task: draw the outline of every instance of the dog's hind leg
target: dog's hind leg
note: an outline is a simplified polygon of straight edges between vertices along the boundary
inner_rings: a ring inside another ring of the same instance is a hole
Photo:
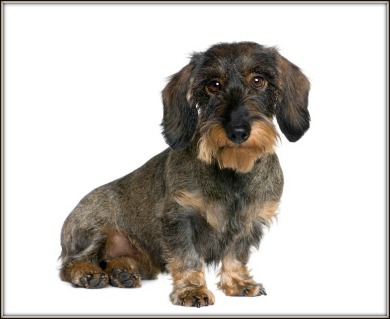
[[[62,268],[60,272],[61,279],[72,283],[76,286],[88,288],[101,288],[109,284],[118,287],[141,287],[140,279],[155,279],[162,268],[154,262],[152,256],[139,245],[139,241],[132,237],[131,229],[126,230],[119,225],[127,225],[119,219],[122,213],[118,193],[107,186],[103,186],[95,190],[82,199],[65,221],[62,230],[61,236],[62,254]]]
[[[108,274],[110,284],[115,287],[127,288],[140,287],[141,285],[141,279],[156,279],[160,270],[152,261],[148,253],[145,252],[135,240],[131,238],[123,232],[114,228],[112,228],[107,231],[107,237],[104,252],[103,260],[100,264],[103,270]]]
[[[156,279],[161,270],[154,264],[149,256],[137,243],[122,232],[114,228],[108,228],[103,232],[99,233],[90,231],[73,231],[72,234],[63,240],[63,266],[60,273],[61,280],[70,282],[79,287],[90,288],[104,288],[108,283],[115,287],[128,288],[141,287],[141,279]]]
[[[114,258],[102,262],[101,265],[104,270],[109,276],[109,282],[112,286],[116,287],[125,288],[132,288],[141,287],[141,280],[140,269],[137,260],[131,257],[120,257]]]
[[[108,282],[108,277],[106,273],[98,266],[91,262],[76,262],[70,262],[63,266],[60,273],[60,276],[62,280],[70,282],[78,287],[91,288],[105,288]]]
[[[63,232],[62,247],[63,245],[62,256],[62,267],[60,271],[60,277],[63,281],[67,281],[78,287],[91,288],[102,288],[106,286],[108,282],[108,275],[103,271],[99,265],[98,256],[100,250],[105,239],[103,236],[95,237],[88,237],[88,235],[71,239],[73,236],[65,237]]]

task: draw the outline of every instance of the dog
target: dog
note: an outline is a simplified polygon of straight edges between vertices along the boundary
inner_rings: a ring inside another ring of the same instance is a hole
[[[160,273],[170,273],[174,286],[169,298],[174,305],[202,307],[214,304],[214,295],[207,287],[204,271],[207,265],[221,265],[217,287],[229,296],[255,296],[266,295],[263,285],[254,281],[247,267],[251,248],[259,246],[264,230],[276,216],[283,189],[283,174],[274,148],[280,138],[274,122],[274,117],[281,131],[291,143],[299,140],[310,127],[310,115],[308,109],[309,81],[299,68],[281,55],[277,49],[252,42],[216,43],[205,51],[193,53],[188,64],[170,78],[162,92],[163,108],[162,133],[169,147],[130,174],[97,188],[85,196],[65,220],[61,233],[62,259],[60,278],[78,287],[91,288],[102,288],[109,285],[124,288],[141,287],[141,279],[156,279]]]

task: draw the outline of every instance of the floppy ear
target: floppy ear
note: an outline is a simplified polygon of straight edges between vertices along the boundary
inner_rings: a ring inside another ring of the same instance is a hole
[[[279,84],[281,91],[281,95],[276,106],[276,119],[281,130],[286,137],[291,142],[295,142],[300,139],[309,128],[310,124],[310,115],[308,109],[308,96],[310,88],[310,84],[307,78],[298,67],[286,59],[278,53],[277,56],[277,61],[279,73]]]
[[[191,82],[191,77],[194,66],[192,62],[191,62],[177,73],[171,76],[170,80],[162,92],[163,104],[163,118],[162,122],[164,138],[171,148],[176,149],[184,148],[191,140],[196,128],[198,115],[195,104],[190,102],[191,94],[190,90]]]

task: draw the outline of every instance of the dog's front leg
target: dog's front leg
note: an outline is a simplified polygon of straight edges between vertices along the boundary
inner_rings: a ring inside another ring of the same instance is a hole
[[[218,284],[218,288],[223,291],[226,295],[231,296],[255,296],[266,295],[265,289],[261,284],[254,281],[247,268],[246,262],[240,261],[234,253],[230,253],[224,257],[222,261],[222,265],[220,273],[220,281]]]
[[[171,273],[173,282],[173,289],[170,295],[170,298],[173,304],[177,305],[188,306],[194,306],[198,307],[211,305],[214,304],[214,296],[212,292],[207,289],[206,281],[205,280],[204,269],[199,270],[195,269],[185,269],[181,268],[173,269],[176,265],[172,267],[170,262],[169,268],[171,269]]]
[[[173,285],[173,289],[169,299],[176,305],[201,307],[214,304],[215,299],[213,293],[207,289],[204,271],[205,267],[204,261],[199,255],[194,244],[194,231],[191,216],[183,212],[178,211],[169,213],[163,220],[164,230],[164,235],[166,259],[168,263],[167,267],[172,277]]]

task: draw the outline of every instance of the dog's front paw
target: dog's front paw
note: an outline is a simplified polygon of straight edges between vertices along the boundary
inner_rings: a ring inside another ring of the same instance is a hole
[[[110,284],[115,287],[126,288],[130,288],[141,287],[141,276],[137,273],[129,273],[127,269],[125,269],[117,268],[112,271],[110,275]]]
[[[198,307],[213,305],[215,300],[213,293],[204,287],[198,287],[186,286],[188,287],[176,288],[170,295],[170,299],[174,305],[178,305],[190,307]]]
[[[236,287],[239,292],[236,294],[233,295],[235,296],[256,296],[267,295],[267,294],[264,288],[261,284],[257,283],[251,283],[244,286],[239,287],[241,286]]]
[[[221,284],[221,283],[217,286],[228,296],[256,296],[267,295],[265,290],[261,283],[251,282],[243,282],[239,283],[235,282],[231,285]]]

